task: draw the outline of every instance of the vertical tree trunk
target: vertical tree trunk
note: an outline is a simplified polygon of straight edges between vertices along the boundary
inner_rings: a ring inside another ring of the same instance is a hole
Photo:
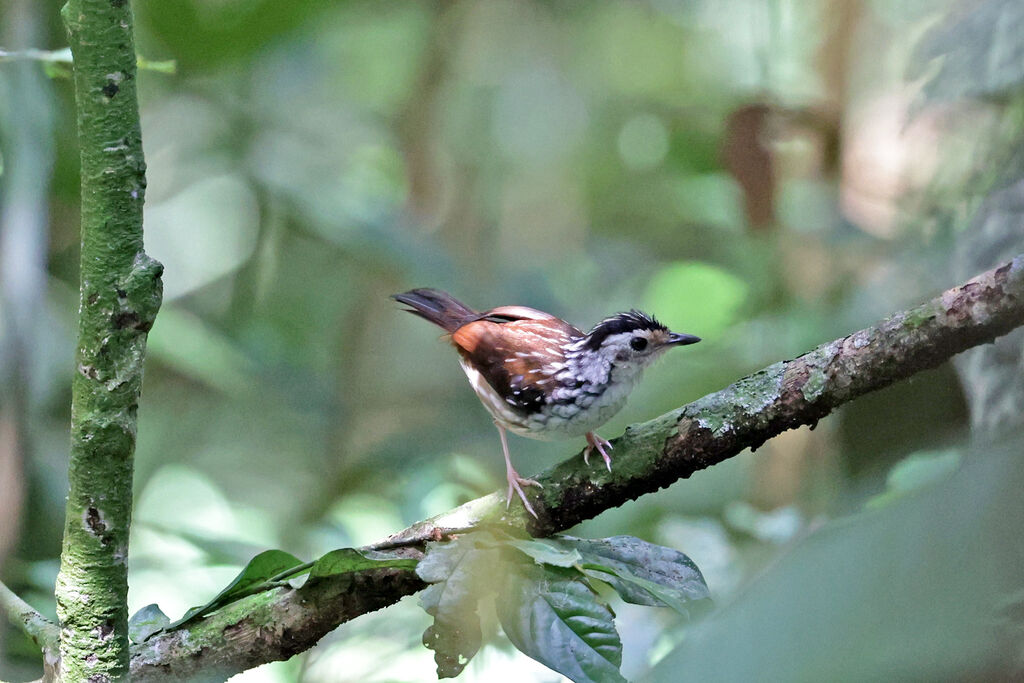
[[[143,253],[142,209],[146,181],[135,83],[136,67],[131,10],[126,0],[70,0],[62,11],[73,53],[78,135],[81,155],[82,226],[79,331],[73,388],[70,481],[60,573],[55,587],[61,631],[61,675],[64,680],[99,683],[127,678],[128,664],[126,557],[128,549],[137,404],[141,386],[146,337],[160,304],[162,266]]]

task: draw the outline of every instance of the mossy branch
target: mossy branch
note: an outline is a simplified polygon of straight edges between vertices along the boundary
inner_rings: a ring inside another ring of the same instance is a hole
[[[56,650],[58,642],[58,630],[56,625],[33,608],[13,592],[4,583],[0,582],[0,609],[6,613],[11,623],[17,626],[28,635],[31,640],[44,652],[52,653]]]
[[[825,344],[797,359],[776,363],[721,390],[648,422],[631,426],[615,443],[615,464],[611,474],[599,466],[586,467],[576,455],[538,477],[545,487],[533,500],[540,519],[532,520],[517,504],[507,515],[502,497],[497,492],[397,533],[372,548],[403,548],[414,557],[426,541],[439,540],[491,520],[528,527],[535,536],[554,533],[735,455],[789,429],[816,423],[839,405],[940,364],[964,350],[988,342],[1024,324],[1024,254],[912,310],[899,313],[874,326]],[[131,672],[135,681],[223,681],[233,674],[265,662],[287,658],[310,647],[339,624],[392,603],[424,586],[411,570],[385,569],[321,581],[296,589],[280,588],[248,597],[182,629],[162,633],[133,649]]]
[[[160,304],[162,267],[143,253],[143,204],[146,181],[136,91],[136,62],[131,11],[127,0],[70,0],[62,11],[73,55],[77,127],[81,164],[81,258],[78,344],[72,390],[72,416],[68,495],[60,571],[55,590],[60,628],[61,678],[65,681],[109,682],[127,679],[129,657],[127,627],[127,554],[132,501],[132,477],[138,403],[147,335]]]

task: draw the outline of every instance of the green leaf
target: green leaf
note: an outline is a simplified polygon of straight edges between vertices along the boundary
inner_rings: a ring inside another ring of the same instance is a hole
[[[506,543],[518,549],[535,560],[536,564],[545,564],[560,567],[571,567],[579,563],[583,558],[575,548],[568,548],[544,539],[513,539]]]
[[[501,581],[495,581],[495,569],[502,566],[501,550],[487,531],[463,535],[450,543],[429,543],[427,556],[418,564],[417,573],[421,579],[432,584],[421,595],[420,604],[435,620],[423,633],[423,645],[433,650],[439,678],[456,677],[480,648],[482,637],[477,607],[481,597],[497,589]]]
[[[324,555],[314,562],[310,570],[310,580],[321,579],[335,575],[382,568],[398,568],[413,569],[418,565],[417,560],[388,553],[373,551],[363,551],[350,548],[344,548],[331,551]]]
[[[575,570],[522,564],[514,567],[497,601],[498,617],[506,634],[516,647],[527,655],[577,682],[595,682],[626,681],[619,672],[621,661],[621,643],[614,624],[614,615],[608,606],[600,603],[594,591]]]
[[[960,454],[954,450],[925,452],[914,453],[893,466],[888,475],[886,491],[869,499],[865,504],[866,509],[876,508],[884,506],[912,491],[938,481],[951,474],[959,468],[961,461]]]
[[[255,556],[227,587],[205,605],[191,608],[177,621],[167,627],[175,628],[243,597],[269,588],[308,571],[310,580],[318,580],[335,575],[386,567],[415,568],[418,561],[388,553],[345,548],[332,551],[310,564],[304,563],[293,555],[281,550],[267,550]]]
[[[709,598],[709,593],[705,580],[696,565],[685,555],[673,549],[649,543],[631,536],[616,536],[603,539],[588,539],[560,536],[555,540],[566,547],[575,548],[582,556],[582,566],[587,574],[611,585],[625,601],[635,604],[672,607],[685,613],[684,603]]]
[[[748,285],[740,278],[728,271],[704,262],[686,261],[669,264],[660,269],[651,279],[644,296],[645,310],[657,310],[659,314],[672,329],[682,329],[709,338],[721,336],[738,318],[749,293]],[[680,297],[679,292],[696,292],[698,296]]]
[[[156,603],[145,606],[137,611],[130,619],[128,625],[128,635],[132,642],[141,643],[156,633],[170,626],[170,620],[160,609]]]
[[[260,553],[251,560],[227,587],[205,605],[191,608],[182,617],[167,628],[175,628],[197,617],[208,613],[228,603],[250,594],[253,588],[265,583],[287,570],[302,564],[301,560],[282,550],[272,549]]]

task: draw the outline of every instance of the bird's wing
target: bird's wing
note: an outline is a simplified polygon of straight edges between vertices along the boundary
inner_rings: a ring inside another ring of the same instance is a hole
[[[556,375],[565,367],[564,347],[584,334],[566,322],[548,314],[522,307],[503,307],[488,312],[479,319],[462,326],[451,334],[452,342],[466,361],[482,375],[493,389],[514,409],[524,412],[536,411],[547,395],[557,388]]]

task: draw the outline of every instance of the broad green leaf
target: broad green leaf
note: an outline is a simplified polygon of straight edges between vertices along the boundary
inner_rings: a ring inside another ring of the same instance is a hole
[[[272,579],[287,570],[302,564],[301,560],[282,550],[272,549],[260,553],[251,560],[227,587],[205,605],[191,608],[182,617],[167,628],[175,628],[198,616],[208,613],[232,601],[249,594],[251,589]]]
[[[689,681],[939,681],[1001,679],[1019,681],[1020,615],[1024,549],[1020,529],[1024,528],[1024,439],[1017,438],[1001,445],[986,441],[964,454],[962,466],[948,478],[930,485],[896,505],[827,522],[765,568],[724,608],[688,628],[682,641],[645,680],[649,683],[675,683],[682,678]]]
[[[536,563],[562,567],[571,567],[579,563],[582,559],[580,553],[574,548],[567,548],[545,539],[513,539],[507,543],[534,559]]]
[[[431,585],[421,595],[420,604],[435,620],[423,633],[423,645],[433,650],[439,678],[457,677],[480,648],[482,637],[477,608],[480,598],[497,589],[500,582],[495,580],[495,569],[501,566],[501,552],[488,532],[468,534],[448,543],[429,544],[427,556],[420,562],[416,573]]]
[[[170,620],[160,609],[156,603],[145,606],[138,611],[129,619],[128,628],[128,635],[132,642],[140,644],[154,634],[170,626]]]
[[[417,566],[417,560],[388,553],[372,551],[362,551],[351,548],[344,548],[331,551],[315,561],[310,570],[310,580],[319,579],[334,575],[381,568],[401,568],[412,569]]]
[[[498,617],[507,636],[520,651],[578,683],[625,681],[619,672],[621,661],[621,643],[614,624],[614,616],[609,607],[599,602],[593,590],[575,570],[535,565],[521,564],[510,570],[507,582],[496,601]]]
[[[560,536],[555,540],[566,547],[576,548],[582,557],[582,565],[588,574],[611,585],[625,601],[636,604],[679,608],[686,602],[708,598],[709,593],[705,580],[696,565],[685,555],[673,549],[649,543],[631,536],[616,536],[603,539],[588,539]]]

